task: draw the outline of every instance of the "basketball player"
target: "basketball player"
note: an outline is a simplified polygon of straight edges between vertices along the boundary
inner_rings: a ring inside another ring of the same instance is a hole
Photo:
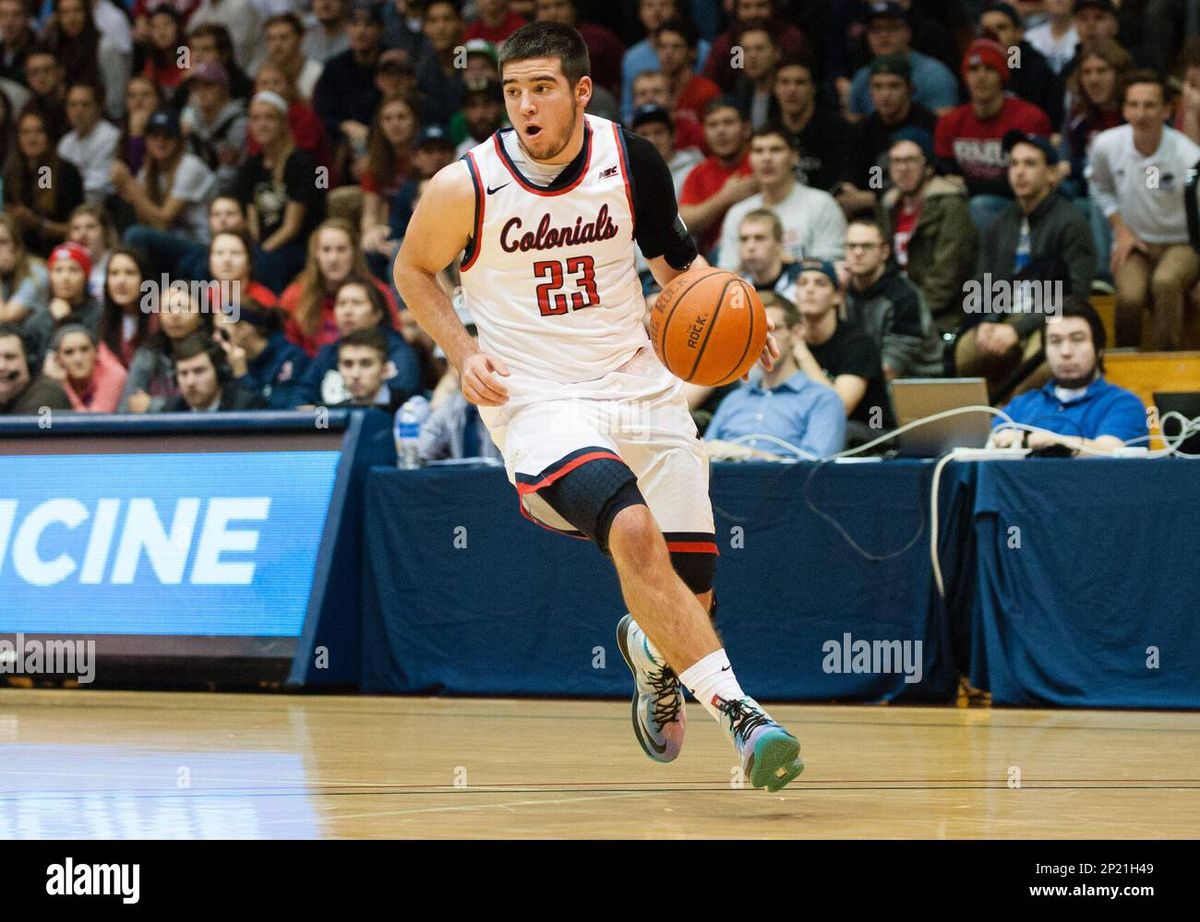
[[[463,395],[474,404],[502,452],[524,516],[550,528],[593,541],[614,562],[630,612],[618,624],[618,644],[635,677],[632,725],[647,755],[663,763],[677,758],[683,741],[685,685],[731,738],[752,785],[778,791],[803,770],[798,741],[741,690],[710,619],[716,546],[705,456],[678,380],[658,361],[642,322],[644,304],[633,260],[636,241],[662,286],[689,269],[707,267],[679,218],[669,169],[651,143],[617,125],[583,112],[592,94],[587,47],[574,28],[546,21],[525,25],[505,41],[499,62],[510,129],[502,129],[435,175],[414,214],[395,264],[395,281],[407,305],[460,373]],[[471,338],[434,276],[460,254],[463,298],[478,327],[478,344]],[[771,337],[761,359],[768,368],[779,353]]]

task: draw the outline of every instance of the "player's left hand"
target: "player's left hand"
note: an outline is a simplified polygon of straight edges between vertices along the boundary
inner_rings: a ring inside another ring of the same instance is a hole
[[[768,316],[767,321],[768,333],[765,346],[760,357],[760,361],[766,371],[770,371],[780,356],[780,350],[773,334],[775,327],[774,323]],[[740,379],[746,383],[749,379],[749,372]]]

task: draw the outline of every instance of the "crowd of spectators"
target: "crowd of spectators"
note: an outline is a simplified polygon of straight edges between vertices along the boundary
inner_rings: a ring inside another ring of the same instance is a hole
[[[0,411],[155,412],[354,405],[393,411],[415,393],[434,397],[429,457],[494,450],[436,346],[413,322],[391,280],[391,264],[428,179],[507,123],[497,64],[500,45],[527,20],[555,20],[578,28],[590,49],[594,89],[588,111],[651,139],[671,169],[682,218],[710,263],[741,274],[762,294],[784,351],[780,366],[740,388],[689,389],[689,401],[717,456],[770,450],[740,436],[763,434],[823,456],[877,436],[894,424],[887,386],[894,378],[982,375],[998,405],[1030,392],[1086,403],[1091,382],[1060,390],[1049,348],[1051,316],[1100,292],[1115,295],[1116,347],[1187,349],[1185,315],[1200,306],[1200,259],[1189,235],[1188,185],[1200,160],[1200,39],[1186,3],[1138,0],[381,0],[0,0]],[[1054,292],[1052,302],[995,296],[996,284]],[[1093,347],[1098,384],[1103,349],[1089,315],[1079,315]],[[648,306],[657,287],[638,253]],[[457,292],[454,266],[442,275],[447,294]]]

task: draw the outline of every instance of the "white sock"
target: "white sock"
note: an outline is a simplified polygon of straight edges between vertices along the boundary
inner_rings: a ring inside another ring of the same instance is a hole
[[[705,657],[677,675],[680,680],[693,694],[714,719],[719,721],[724,717],[714,703],[714,697],[730,700],[746,697],[733,672],[724,648],[721,648]]]

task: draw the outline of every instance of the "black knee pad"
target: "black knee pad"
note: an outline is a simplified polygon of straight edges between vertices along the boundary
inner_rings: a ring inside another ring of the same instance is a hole
[[[623,509],[633,505],[646,505],[638,487],[636,477],[625,463],[608,458],[598,458],[578,467],[541,490],[540,495],[560,516],[593,541],[603,553],[608,554],[608,537],[614,517]]]
[[[713,587],[716,559],[715,553],[672,550],[670,554],[672,564],[676,572],[694,594],[701,594],[707,592]]]

